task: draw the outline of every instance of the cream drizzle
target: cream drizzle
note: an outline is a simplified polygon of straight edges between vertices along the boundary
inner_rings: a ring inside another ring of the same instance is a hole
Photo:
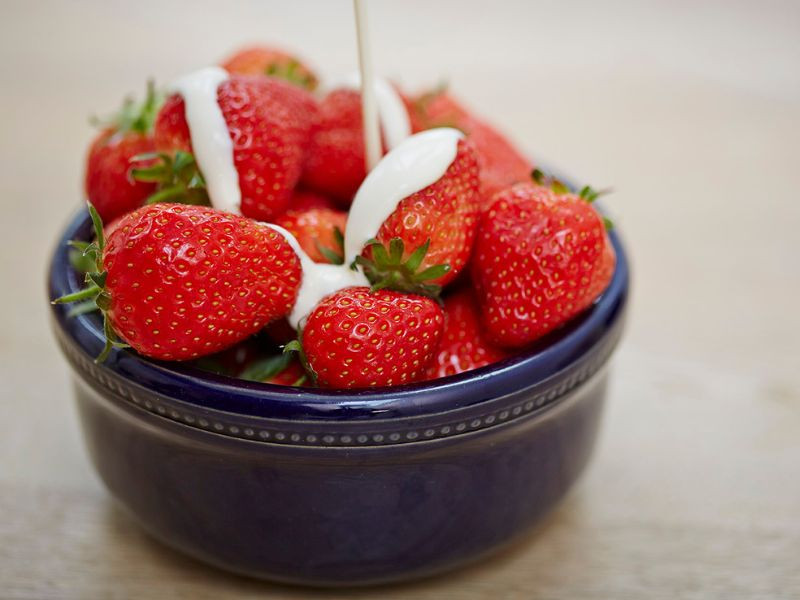
[[[233,158],[233,145],[228,128],[217,99],[217,88],[230,77],[227,71],[219,67],[208,67],[183,76],[172,83],[169,88],[169,93],[179,93],[185,102],[185,114],[191,137],[193,152],[199,168],[205,180],[212,206],[218,209],[236,214],[241,214],[241,194],[238,175]]]
[[[337,291],[348,287],[369,286],[369,282],[360,270],[356,271],[351,269],[345,265],[334,265],[314,262],[302,249],[294,236],[282,227],[272,224],[263,224],[283,236],[299,257],[302,271],[302,278],[296,301],[288,318],[290,325],[297,330],[303,325],[303,321],[323,298]]]
[[[402,199],[430,185],[442,177],[456,156],[458,143],[464,136],[462,132],[452,128],[437,128],[421,132],[409,137],[388,153],[367,176],[358,190],[352,203],[345,233],[345,264],[349,263],[361,253],[366,242],[377,235],[383,222],[393,213]]]
[[[464,137],[459,130],[448,128],[437,128],[410,135],[410,126],[404,105],[392,86],[383,80],[377,80],[376,91],[385,137],[390,150],[364,180],[353,201],[345,233],[345,261],[343,265],[320,264],[311,260],[291,233],[274,224],[264,224],[282,235],[298,255],[302,270],[302,278],[297,299],[288,320],[297,329],[322,298],[346,287],[370,285],[363,273],[349,267],[369,239],[376,236],[382,224],[394,211],[402,199],[430,185],[442,177],[456,156],[458,141]],[[212,204],[215,208],[240,215],[241,196],[238,177],[233,158],[233,146],[224,117],[217,101],[217,89],[230,75],[220,67],[209,67],[184,76],[173,83],[168,90],[182,96],[186,106],[186,116],[196,160],[205,179]]]
[[[384,78],[376,77],[374,81],[375,96],[377,102],[382,131],[389,150],[396,147],[411,135],[411,125],[408,113],[402,99],[395,88]],[[354,72],[341,80],[340,85],[346,88],[361,91],[361,78],[359,72]]]

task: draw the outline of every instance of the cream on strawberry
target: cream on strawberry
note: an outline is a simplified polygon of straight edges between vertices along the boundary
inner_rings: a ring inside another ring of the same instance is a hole
[[[185,114],[190,133],[195,158],[205,180],[211,202],[215,208],[236,214],[241,214],[241,193],[239,183],[239,176],[233,160],[233,145],[228,128],[217,98],[218,87],[230,78],[229,73],[221,67],[211,66],[188,74],[174,81],[168,88],[168,92],[180,94],[185,102]]]
[[[419,133],[410,137],[388,153],[369,174],[357,193],[352,206],[345,232],[344,265],[316,264],[302,249],[295,238],[286,230],[274,224],[267,225],[284,236],[301,259],[302,281],[293,310],[288,320],[293,327],[298,328],[322,298],[347,287],[368,286],[369,282],[360,270],[353,270],[349,266],[361,252],[368,240],[375,237],[384,221],[394,212],[402,199],[430,185],[442,177],[456,156],[458,141],[464,137],[457,129],[441,128]]]
[[[410,137],[389,152],[367,176],[357,192],[352,204],[345,234],[345,265],[361,253],[367,241],[375,237],[384,221],[393,213],[402,199],[432,184],[442,177],[456,156],[459,142],[464,136],[460,131],[450,128],[438,128],[421,132]]]
[[[287,319],[291,326],[297,330],[301,325],[304,318],[308,316],[321,299],[339,290],[349,287],[369,286],[369,282],[360,270],[353,270],[344,265],[334,265],[314,262],[302,249],[294,236],[282,227],[274,224],[264,224],[283,236],[296,253],[300,260],[302,277],[296,300],[291,312]]]
[[[345,233],[344,265],[316,264],[302,249],[292,234],[277,225],[267,225],[285,237],[300,258],[302,269],[302,282],[289,321],[296,329],[323,297],[347,287],[369,285],[363,272],[349,268],[368,241],[376,236],[383,223],[397,208],[402,199],[432,184],[442,177],[456,157],[459,141],[464,137],[460,131],[450,128],[436,128],[406,137],[409,130],[407,113],[395,91],[387,82],[380,80],[376,87],[382,117],[386,115],[386,136],[392,148],[368,175],[357,192],[351,208]],[[220,210],[240,214],[241,194],[229,130],[217,101],[217,87],[231,76],[220,67],[209,67],[182,77],[170,86],[170,90],[183,96],[186,107],[186,117],[196,160],[206,181],[211,204]],[[387,101],[393,93],[400,107],[391,107],[393,101]],[[401,111],[404,116],[405,126],[397,116]]]

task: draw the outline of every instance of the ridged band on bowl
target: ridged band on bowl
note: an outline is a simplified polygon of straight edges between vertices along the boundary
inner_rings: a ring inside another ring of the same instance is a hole
[[[395,445],[442,439],[500,426],[529,417],[556,403],[598,372],[608,360],[621,335],[622,324],[618,323],[599,343],[578,362],[547,380],[480,404],[437,413],[401,418],[358,420],[350,422],[309,420],[280,419],[243,415],[210,409],[163,395],[158,395],[119,376],[109,369],[97,364],[70,340],[60,328],[56,328],[59,343],[69,361],[84,380],[101,393],[163,418],[216,434],[263,443],[321,447],[362,447]]]

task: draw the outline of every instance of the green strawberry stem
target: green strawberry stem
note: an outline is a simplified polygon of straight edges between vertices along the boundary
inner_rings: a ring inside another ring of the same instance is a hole
[[[313,90],[317,83],[316,78],[312,75],[305,73],[300,62],[292,58],[286,63],[282,63],[278,61],[268,64],[265,70],[265,75],[284,79],[289,82],[309,90]]]
[[[194,157],[191,153],[183,151],[177,151],[174,156],[167,153],[148,153],[137,155],[131,159],[131,163],[153,163],[146,166],[133,167],[130,171],[131,178],[138,181],[158,184],[156,192],[147,198],[146,203],[151,204],[162,202],[172,202],[185,204],[211,206],[205,182]]]
[[[293,340],[285,345],[283,350],[284,354],[289,355],[296,352],[303,368],[314,386],[317,386],[317,374],[311,366],[308,360],[300,339],[302,339],[302,331],[298,329],[298,339]]]
[[[545,173],[541,170],[537,168],[532,171],[531,176],[534,181],[538,184],[551,189],[559,195],[572,193],[572,190],[565,184],[551,175]],[[614,192],[611,188],[597,190],[586,184],[578,193],[578,196],[590,204],[594,203],[599,197]],[[601,215],[606,231],[613,229],[613,221],[604,215]]]
[[[290,353],[283,353],[278,355],[274,355],[254,362],[250,364],[239,374],[239,378],[251,381],[264,381],[277,375],[287,368],[292,358]]]
[[[121,109],[116,114],[104,120],[93,116],[90,121],[93,126],[105,129],[110,128],[119,133],[132,132],[147,135],[152,131],[156,116],[163,102],[164,96],[156,90],[153,79],[148,79],[145,99],[142,103],[138,103],[130,96],[125,98]]]
[[[71,307],[67,314],[67,318],[73,318],[83,314],[87,314],[99,310],[99,308],[96,303],[94,299],[90,299],[79,303]]]
[[[402,238],[392,238],[389,243],[388,251],[382,243],[374,239],[368,240],[367,245],[371,250],[372,257],[356,256],[355,263],[362,267],[365,275],[372,285],[372,291],[385,289],[422,295],[438,300],[442,289],[440,285],[427,282],[440,278],[450,270],[450,266],[446,264],[432,266],[419,271],[430,245],[430,239],[413,251],[406,261],[402,261],[406,250]]]
[[[76,302],[90,299],[93,300],[98,296],[101,290],[98,286],[93,285],[77,292],[59,297],[53,300],[51,304],[55,305]]]
[[[83,256],[91,258],[94,262],[94,269],[86,272],[85,277],[86,287],[76,292],[62,296],[53,300],[52,305],[81,302],[69,311],[68,316],[72,317],[97,309],[101,310],[103,317],[103,327],[105,338],[105,344],[101,352],[95,359],[95,363],[101,363],[106,359],[113,348],[126,348],[130,346],[120,341],[107,316],[111,299],[105,288],[107,273],[103,268],[102,257],[105,241],[102,219],[92,204],[87,201],[87,207],[92,221],[95,234],[95,241],[91,243],[76,241],[69,242],[70,246],[76,249],[82,249]]]
[[[318,239],[315,239],[315,245],[318,251],[332,264],[340,265],[344,263],[344,237],[340,227],[334,227],[334,240],[339,251],[323,246]]]

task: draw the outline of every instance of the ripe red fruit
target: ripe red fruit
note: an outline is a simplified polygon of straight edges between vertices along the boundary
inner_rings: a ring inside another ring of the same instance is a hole
[[[302,182],[309,187],[334,198],[344,206],[348,206],[366,174],[360,93],[350,89],[338,89],[330,92],[319,104],[319,119],[312,134],[302,176]]]
[[[150,83],[147,98],[141,106],[137,106],[131,100],[127,100],[119,114],[113,118],[94,140],[89,149],[86,161],[85,182],[85,191],[87,198],[94,206],[105,222],[109,222],[126,213],[142,205],[147,197],[156,190],[155,184],[137,181],[130,177],[131,159],[137,155],[154,151],[152,135],[153,120],[158,107],[158,99]]]
[[[308,91],[314,91],[319,81],[313,71],[293,55],[277,49],[263,46],[252,46],[241,49],[224,61],[221,66],[231,74],[248,75],[264,75],[281,78]]]
[[[337,388],[356,388],[395,385],[413,382],[421,378],[434,355],[442,334],[443,317],[441,308],[431,298],[384,290],[372,292],[365,286],[341,290],[324,298],[311,313],[302,332],[302,344],[307,362],[321,386]]]
[[[340,264],[343,260],[343,233],[346,227],[347,215],[344,211],[326,208],[314,208],[299,210],[292,208],[276,219],[275,223],[290,232],[297,240],[300,246],[314,262]]]
[[[392,239],[399,238],[404,242],[404,261],[418,248],[430,240],[430,244],[419,270],[438,265],[449,265],[449,271],[431,282],[442,286],[453,280],[468,262],[476,232],[480,199],[477,160],[474,149],[469,142],[459,141],[456,157],[442,177],[431,185],[401,200],[394,212],[384,221],[375,238],[387,247]],[[362,254],[368,258],[374,255],[374,250],[369,247]]]
[[[480,171],[481,189],[483,196],[483,209],[488,208],[492,195],[498,191],[515,183],[529,180],[532,167],[531,161],[524,157],[504,136],[489,125],[469,112],[444,90],[436,90],[421,95],[409,103],[412,127],[415,132],[436,127],[448,126],[460,129],[474,145],[478,156]]]
[[[310,95],[296,86],[274,78],[234,75],[219,86],[217,98],[233,142],[233,156],[242,196],[241,211],[243,215],[262,221],[270,221],[287,208],[294,188],[299,179],[312,125],[316,112],[316,103]],[[191,152],[192,148],[183,99],[177,94],[167,99],[156,120],[155,127],[155,142],[158,150],[170,153],[177,151]]]
[[[249,219],[203,207],[168,204],[157,204],[141,208],[125,216],[109,237],[102,254],[102,264],[106,271],[104,292],[108,297],[106,315],[115,332],[140,354],[158,359],[183,360],[217,352],[247,338],[272,320],[288,314],[294,304],[301,276],[299,260],[284,238],[272,230]]]
[[[297,360],[293,360],[282,370],[276,374],[264,379],[263,382],[279,385],[292,386],[298,386],[304,384],[307,379],[307,375],[301,364]]]
[[[507,348],[524,346],[560,326],[590,306],[599,292],[607,286],[613,271],[608,268],[608,242],[602,217],[584,198],[574,194],[560,194],[552,189],[532,183],[522,183],[500,192],[489,210],[482,215],[473,255],[472,274],[488,339]]]
[[[464,287],[444,299],[444,323],[443,336],[434,359],[426,371],[426,379],[433,379],[453,375],[481,367],[498,361],[508,356],[508,352],[489,343],[482,330],[480,323],[480,314],[477,302],[471,289]]]
[[[298,189],[294,193],[290,201],[289,208],[292,210],[297,210],[301,211],[316,208],[324,208],[333,209],[337,208],[337,204],[327,196],[310,190]]]

